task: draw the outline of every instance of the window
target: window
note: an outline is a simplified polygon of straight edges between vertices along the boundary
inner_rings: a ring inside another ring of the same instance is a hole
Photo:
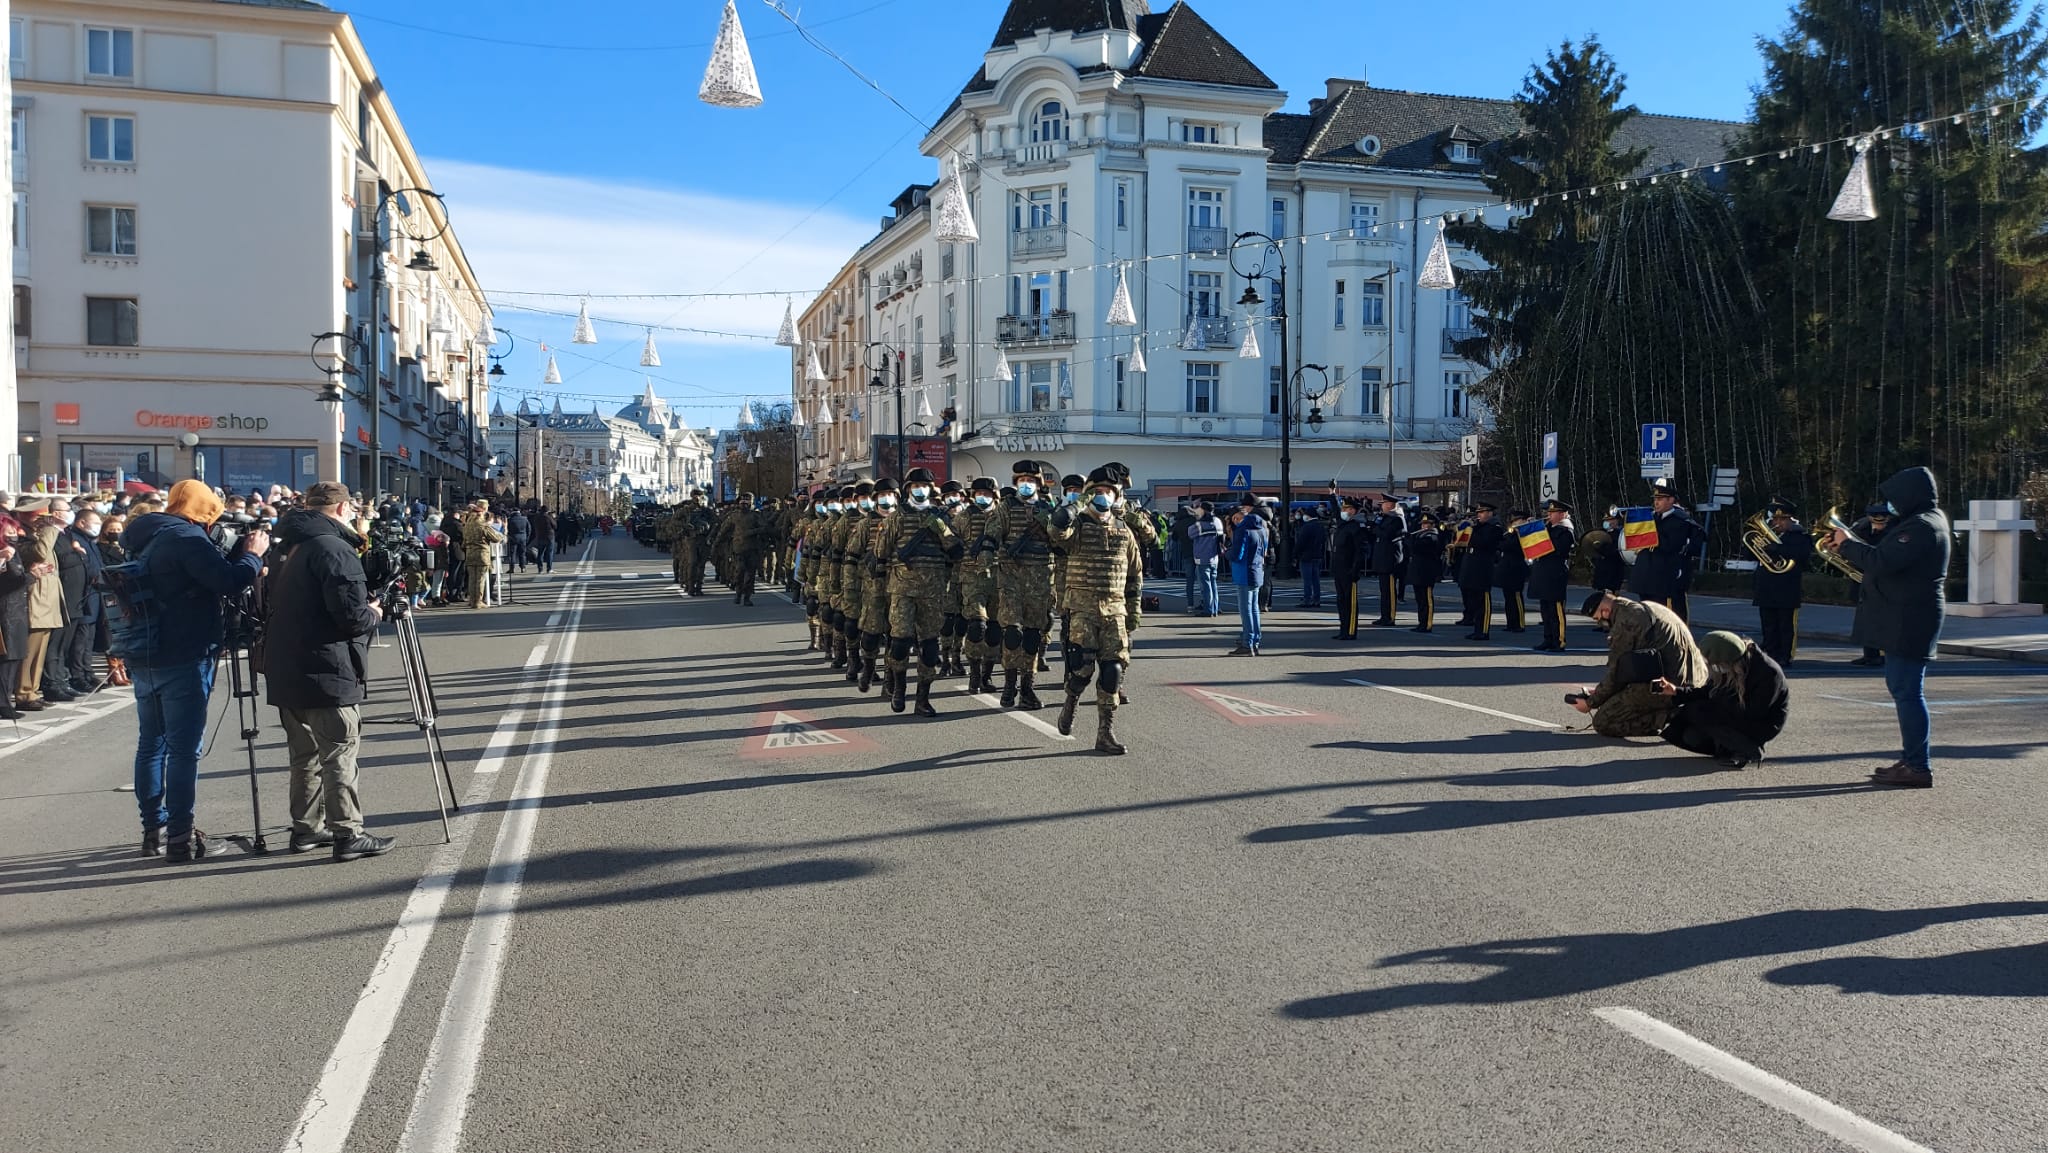
[[[1053,385],[1055,361],[1032,361],[1014,365],[1008,406],[1011,411],[1027,411],[1038,412],[1051,411],[1053,406]]]
[[[87,32],[87,76],[92,79],[107,79],[130,80],[134,79],[134,31],[129,29],[99,28],[88,27]]]
[[[29,339],[32,335],[32,294],[30,286],[22,285],[15,285],[13,299],[13,316],[15,336],[19,339]]]
[[[1188,189],[1189,223],[1192,228],[1223,228],[1227,226],[1225,211],[1225,192],[1219,189],[1192,188]]]
[[[1127,358],[1120,355],[1113,358],[1114,411],[1127,411],[1127,394],[1126,390],[1127,374]]]
[[[1355,199],[1350,202],[1350,225],[1353,237],[1361,239],[1376,235],[1379,222],[1380,206],[1377,202]]]
[[[924,318],[921,316],[914,319],[913,326],[913,341],[911,363],[913,379],[921,379],[923,370],[925,326]]]
[[[1383,385],[1382,370],[1379,366],[1360,367],[1359,381],[1361,398],[1361,414],[1370,417],[1384,417],[1386,400]],[[1339,368],[1339,380],[1340,384],[1343,369]]]
[[[1183,141],[1188,143],[1209,144],[1222,144],[1222,127],[1215,123],[1184,121],[1182,127]]]
[[[16,251],[25,252],[29,249],[29,194],[25,191],[16,191],[12,219],[12,239],[13,247]]]
[[[1286,209],[1288,204],[1284,198],[1272,198],[1271,203],[1271,218],[1269,224],[1269,234],[1275,238],[1280,238],[1287,235],[1286,225],[1287,217]]]
[[[1445,329],[1455,332],[1468,332],[1473,328],[1470,302],[1463,292],[1453,289],[1447,294],[1445,306]]]
[[[1444,373],[1443,415],[1448,418],[1460,418],[1468,416],[1466,391],[1469,384],[1469,373],[1464,371],[1453,371]]]
[[[1186,364],[1187,412],[1199,414],[1211,414],[1217,411],[1218,393],[1222,367],[1219,363],[1207,362],[1195,362]]]
[[[1334,324],[1336,328],[1343,329],[1345,322],[1346,298],[1346,281],[1338,280],[1335,284],[1335,291],[1334,295],[1335,307]]]
[[[26,181],[28,177],[27,164],[28,110],[24,108],[14,108],[11,115],[10,146],[12,154],[12,174],[14,182],[18,184]]]
[[[1374,280],[1361,281],[1360,290],[1359,323],[1362,328],[1385,327],[1385,283]]]
[[[1277,365],[1268,367],[1268,416],[1278,417],[1282,413],[1285,382],[1280,369]]]
[[[131,164],[135,162],[135,119],[131,116],[94,114],[88,116],[88,160],[101,163]]]
[[[1032,142],[1037,143],[1058,141],[1066,139],[1066,113],[1059,101],[1047,101],[1040,106],[1033,119],[1030,131]]]
[[[1115,228],[1119,230],[1127,230],[1129,226],[1129,203],[1130,181],[1120,180],[1115,183]]]
[[[1217,317],[1223,315],[1223,277],[1221,273],[1205,272],[1188,273],[1188,293],[1189,317]]]
[[[1041,272],[1011,277],[1009,285],[1009,316],[1047,316],[1056,311],[1065,311],[1067,306],[1067,272]]]
[[[138,326],[138,302],[131,298],[89,298],[87,300],[87,344],[92,346],[133,347],[139,345]]]
[[[942,339],[952,339],[957,331],[957,293],[947,293],[944,301]]]
[[[26,19],[21,17],[10,17],[10,62],[12,74],[19,75],[24,71],[28,60],[26,37]]]
[[[1477,163],[1480,159],[1477,146],[1469,142],[1455,141],[1449,145],[1448,152],[1450,160],[1455,163]]]
[[[129,207],[87,206],[87,251],[89,255],[131,257],[137,255],[136,228],[136,209]]]

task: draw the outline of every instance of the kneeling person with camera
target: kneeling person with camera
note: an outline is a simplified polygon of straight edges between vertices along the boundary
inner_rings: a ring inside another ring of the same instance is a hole
[[[290,755],[291,851],[300,852],[331,845],[334,859],[344,861],[387,853],[394,841],[365,832],[357,792],[360,704],[366,699],[368,642],[383,617],[373,600],[357,552],[362,540],[350,527],[357,505],[343,484],[321,481],[305,492],[304,507],[288,513],[279,524],[268,597],[266,664],[269,703],[278,708]],[[324,824],[315,817],[316,807],[324,805]]]
[[[1659,689],[1665,683],[1680,691],[1694,690],[1707,682],[1708,666],[1687,625],[1667,606],[1596,591],[1586,602],[1582,612],[1610,635],[1607,671],[1600,685],[1567,695],[1566,701],[1583,714],[1592,714],[1594,732],[1607,737],[1643,737],[1659,735],[1670,721],[1677,701]]]

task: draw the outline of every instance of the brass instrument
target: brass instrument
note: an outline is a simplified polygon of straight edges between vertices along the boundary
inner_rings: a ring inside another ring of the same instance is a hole
[[[1820,531],[1815,534],[1815,553],[1818,558],[1853,582],[1862,583],[1865,575],[1852,563],[1835,550],[1832,543],[1832,532],[1841,531],[1860,543],[1867,543],[1854,536],[1852,526],[1842,520],[1837,506],[1831,506],[1820,522]]]
[[[1767,551],[1769,547],[1781,545],[1783,540],[1770,524],[1769,510],[1753,513],[1745,522],[1746,528],[1741,541],[1755,557],[1760,567],[1766,571],[1779,575],[1791,572],[1796,566],[1796,562],[1790,559],[1775,559]]]

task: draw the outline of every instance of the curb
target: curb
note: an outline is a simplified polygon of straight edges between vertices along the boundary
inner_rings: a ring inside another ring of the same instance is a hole
[[[1937,646],[1938,653],[1945,655],[2048,665],[2048,649],[2028,648],[2016,649],[1988,645],[1982,642],[1942,641]],[[1822,641],[1853,645],[1853,639],[1847,634],[1834,631],[1810,632],[1802,630],[1799,639],[1803,641]],[[1745,627],[1723,622],[1703,621],[1696,619],[1691,623],[1695,629],[1724,627],[1737,631]]]

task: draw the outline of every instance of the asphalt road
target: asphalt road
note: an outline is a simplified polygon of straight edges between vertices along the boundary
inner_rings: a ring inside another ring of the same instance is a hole
[[[365,806],[399,851],[346,866],[274,849],[175,868],[133,857],[132,714],[110,697],[96,717],[0,749],[0,1150],[890,1151],[1029,1150],[2038,1150],[2048,1143],[2048,862],[2041,854],[2048,670],[1999,662],[1943,660],[1934,679],[1939,787],[1918,794],[1873,791],[1861,779],[1897,754],[1881,678],[1841,665],[1847,651],[1813,650],[1795,678],[1794,724],[1765,766],[1733,773],[1662,748],[1568,732],[1563,690],[1598,677],[1597,650],[1546,658],[1505,636],[1489,646],[1389,629],[1340,645],[1324,617],[1276,613],[1265,657],[1228,659],[1236,622],[1155,613],[1138,635],[1120,760],[1050,732],[1053,713],[1005,714],[948,686],[937,721],[895,715],[806,655],[799,613],[779,597],[684,599],[665,581],[665,559],[615,538],[499,610],[422,618],[462,811],[446,848],[417,731],[381,725],[365,754]],[[203,768],[200,824],[220,835],[251,827],[245,761],[231,714]],[[275,830],[284,806],[281,739],[269,715],[258,740],[264,814]],[[405,712],[395,649],[378,652],[378,717]]]

